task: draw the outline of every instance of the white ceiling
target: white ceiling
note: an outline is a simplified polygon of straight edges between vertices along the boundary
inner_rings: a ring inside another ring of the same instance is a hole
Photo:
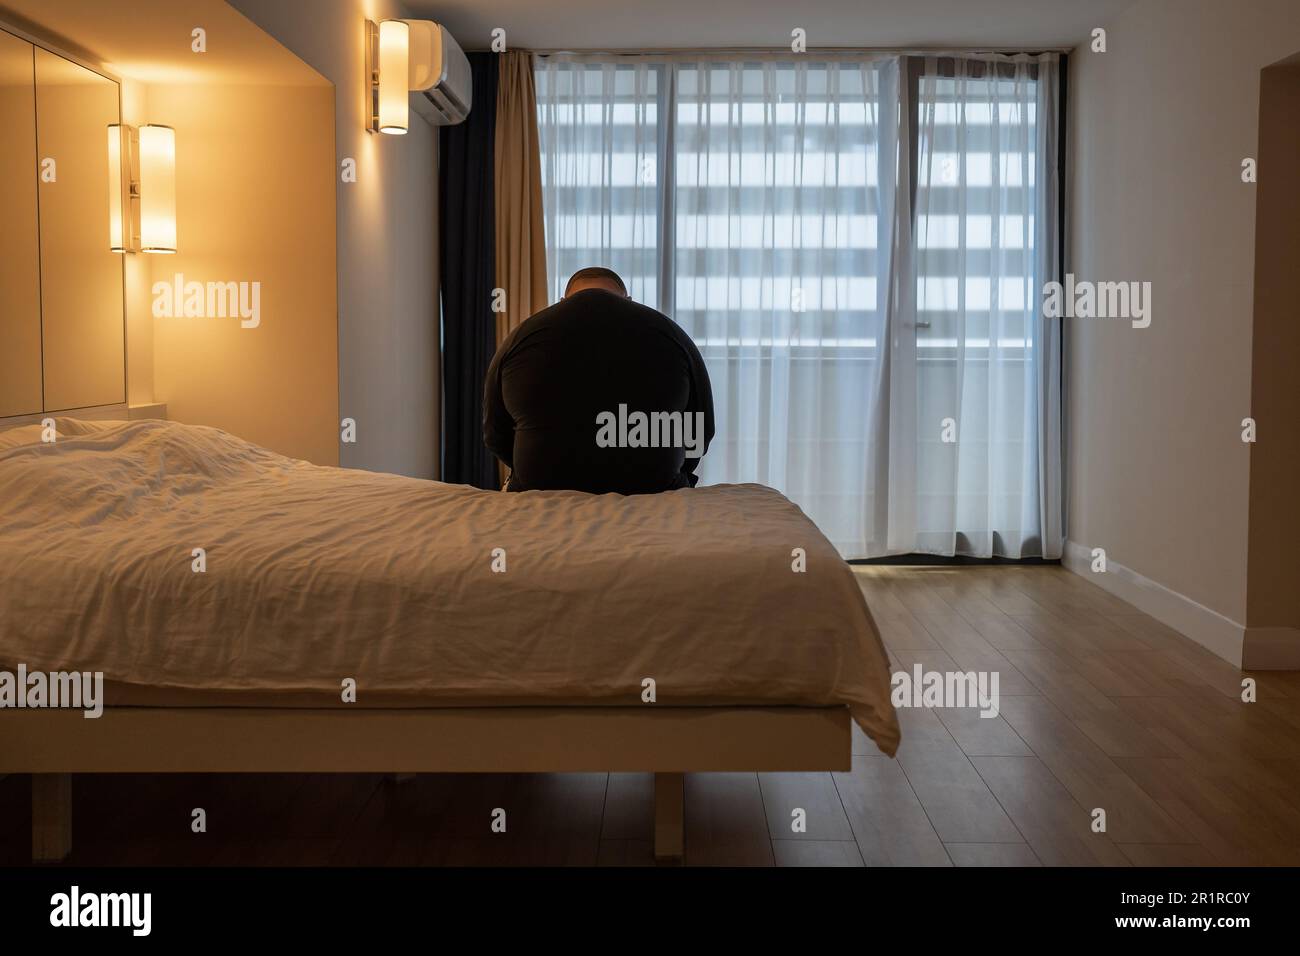
[[[1092,28],[1106,25],[1137,0],[494,0],[404,0],[412,18],[429,18],[444,24],[466,49],[488,49],[493,28],[504,27],[509,46],[534,49],[609,50],[700,48],[780,48],[788,45],[793,28],[804,28],[809,46],[888,48],[929,47],[972,47],[995,49],[1071,48],[1087,41]]]

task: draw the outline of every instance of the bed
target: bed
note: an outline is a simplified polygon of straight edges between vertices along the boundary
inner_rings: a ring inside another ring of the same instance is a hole
[[[103,673],[106,708],[97,720],[70,709],[0,709],[0,772],[33,773],[33,853],[38,858],[60,858],[70,848],[70,774],[80,772],[491,772],[648,771],[656,774],[656,856],[671,860],[682,853],[683,772],[848,770],[852,720],[888,755],[900,738],[889,696],[889,665],[868,608],[849,568],[806,516],[781,494],[759,485],[722,485],[633,497],[562,492],[501,493],[383,474],[321,467],[280,456],[216,429],[162,421],[100,422],[57,419],[55,442],[35,424],[0,431],[0,671]]]

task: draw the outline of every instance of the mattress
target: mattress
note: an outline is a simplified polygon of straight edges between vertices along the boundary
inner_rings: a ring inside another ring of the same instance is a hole
[[[357,703],[415,699],[427,706],[645,705],[648,686],[658,706],[755,705],[846,706],[867,735],[892,755],[900,737],[890,698],[889,664],[867,605],[849,568],[811,521],[781,493],[759,485],[719,485],[632,497],[564,492],[503,493],[392,475],[325,467],[289,459],[212,428],[160,421],[98,422],[56,419],[57,440],[44,443],[38,424],[0,432],[0,667],[104,673],[107,703],[282,699],[288,704],[340,699],[345,682],[355,682]]]

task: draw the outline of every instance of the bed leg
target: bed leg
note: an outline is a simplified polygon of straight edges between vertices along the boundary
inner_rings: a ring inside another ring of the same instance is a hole
[[[72,831],[72,791],[70,774],[32,774],[32,858],[34,862],[58,862],[70,855]]]
[[[684,847],[684,777],[682,773],[656,773],[654,785],[655,821],[654,852],[656,863],[682,863]]]

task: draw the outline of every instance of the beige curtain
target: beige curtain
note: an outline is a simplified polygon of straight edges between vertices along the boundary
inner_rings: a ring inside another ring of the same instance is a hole
[[[500,55],[495,137],[495,259],[496,287],[506,290],[506,312],[496,314],[496,340],[499,345],[508,334],[533,313],[547,306],[546,264],[535,81],[532,53],[511,51]]]

